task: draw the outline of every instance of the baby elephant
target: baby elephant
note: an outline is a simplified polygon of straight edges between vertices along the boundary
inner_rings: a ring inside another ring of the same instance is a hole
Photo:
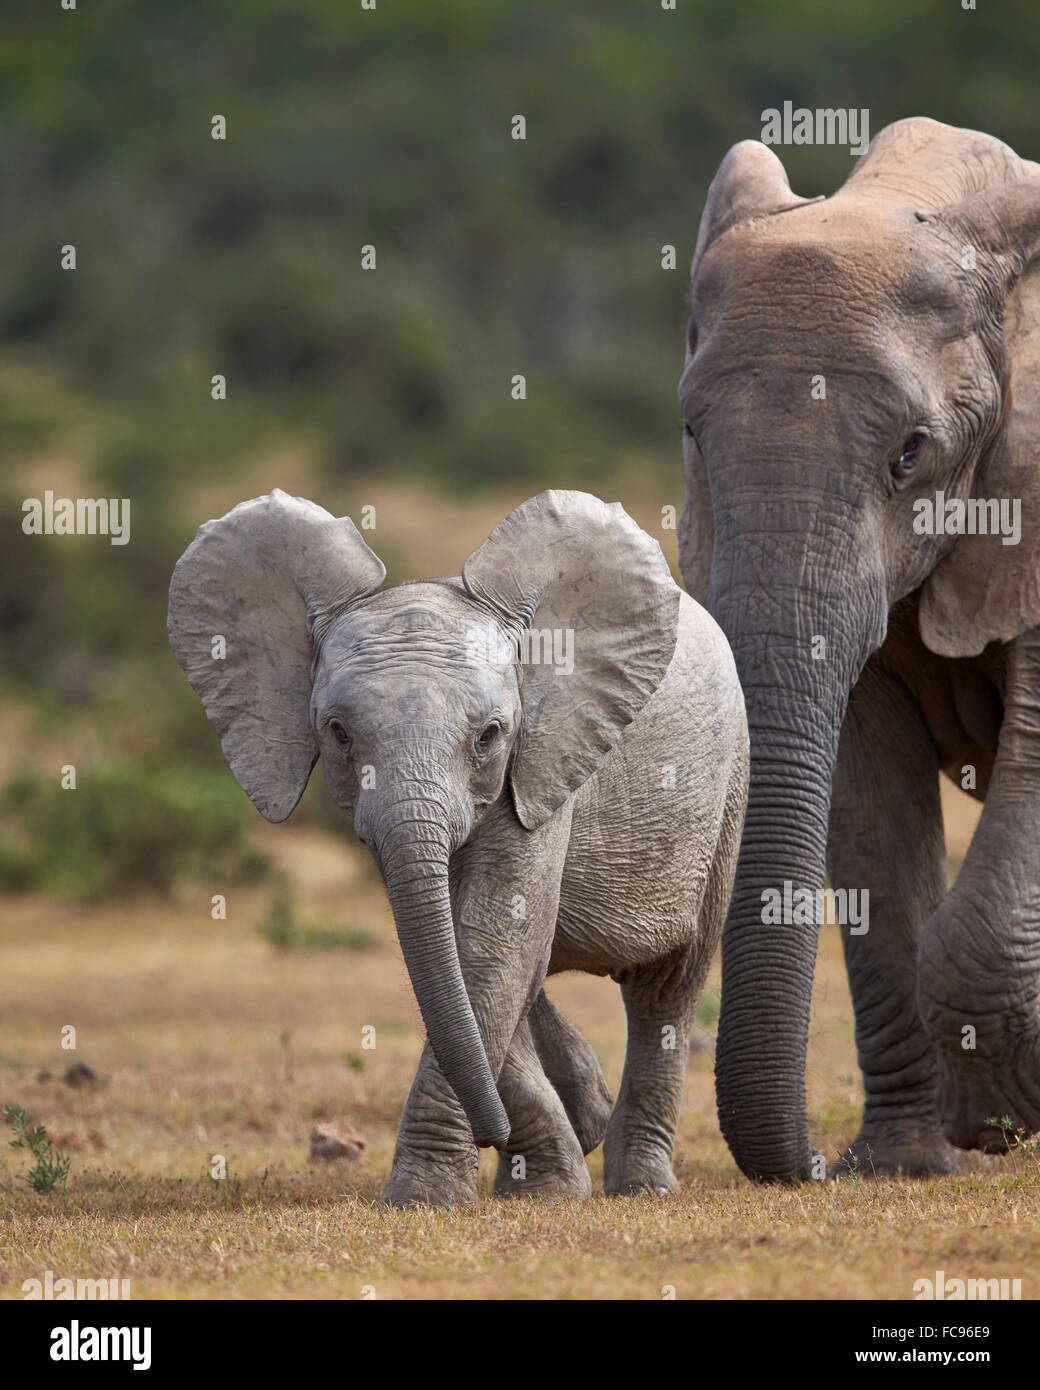
[[[236,779],[265,817],[279,823],[293,812],[319,756],[332,794],[376,857],[429,1039],[406,1103],[384,1204],[457,1206],[477,1200],[478,1145],[499,1149],[495,1193],[576,1199],[592,1192],[584,1156],[603,1141],[606,1193],[673,1192],[672,1152],[686,1070],[688,1030],[730,897],[747,793],[748,739],[742,694],[727,641],[707,613],[674,585],[660,549],[622,510],[581,492],[548,491],[516,508],[466,561],[460,577],[380,588],[386,572],[351,521],[276,490],[202,526],[176,567],[170,590],[169,635],[175,654],[205,706]],[[628,1054],[614,1105],[590,1046],[542,992],[545,976],[569,969],[610,976],[620,984],[628,1018]]]

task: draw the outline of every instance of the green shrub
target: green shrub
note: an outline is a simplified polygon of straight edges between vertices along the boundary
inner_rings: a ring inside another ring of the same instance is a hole
[[[115,761],[95,768],[79,768],[75,789],[62,789],[57,770],[49,777],[24,771],[9,781],[0,793],[0,887],[9,891],[37,889],[80,901],[93,901],[144,891],[169,894],[182,878],[234,880],[265,872],[267,860],[247,843],[245,833],[250,812],[245,798],[224,771],[204,772],[161,766],[148,769]]]
[[[67,1178],[71,1162],[68,1156],[55,1150],[52,1142],[46,1135],[46,1129],[42,1124],[28,1125],[24,1107],[7,1104],[3,1110],[3,1120],[13,1131],[16,1137],[9,1141],[11,1149],[29,1149],[36,1161],[23,1177],[35,1191],[42,1193],[52,1191],[60,1184],[64,1184]]]
[[[257,924],[257,931],[278,951],[300,951],[342,949],[357,951],[365,950],[375,944],[375,934],[363,926],[343,927],[330,927],[299,922],[297,915],[292,886],[287,877],[281,876],[276,886],[267,915]]]

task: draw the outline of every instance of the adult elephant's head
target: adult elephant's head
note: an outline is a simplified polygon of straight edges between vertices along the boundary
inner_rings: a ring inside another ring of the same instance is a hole
[[[544,825],[595,770],[657,687],[671,659],[676,640],[680,595],[658,545],[619,508],[578,492],[546,492],[517,508],[467,560],[460,579],[410,583],[380,590],[386,571],[348,517],[334,517],[316,504],[275,491],[202,526],[176,567],[170,590],[168,629],[173,650],[219,734],[232,772],[261,813],[275,823],[291,815],[320,756],[330,790],[376,858],[390,898],[403,954],[437,1062],[465,1111],[477,1145],[504,1147],[510,1130],[482,1037],[497,1001],[481,995],[479,1020],[459,963],[449,883],[449,858],[499,802],[508,781],[516,816],[530,832]],[[494,970],[476,984],[491,991]]]
[[[1036,455],[1040,417],[1040,169],[989,136],[914,118],[883,130],[836,195],[811,201],[793,195],[780,161],[760,142],[744,141],[729,152],[710,187],[694,258],[686,361],[681,384],[686,485],[680,557],[688,586],[712,611],[732,643],[746,697],[752,745],[751,792],[733,902],[723,941],[723,1000],[718,1053],[718,1104],[726,1139],[743,1171],[756,1177],[796,1179],[812,1176],[803,1078],[817,934],[804,926],[762,926],[763,891],[823,885],[831,779],[848,695],[868,657],[883,642],[891,605],[918,590],[922,640],[937,654],[969,657],[1040,622],[1040,468]],[[928,534],[928,510],[939,491],[948,499],[1021,499],[1022,539]]]

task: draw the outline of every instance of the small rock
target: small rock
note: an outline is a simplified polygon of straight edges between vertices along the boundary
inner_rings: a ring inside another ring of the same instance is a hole
[[[93,1086],[99,1085],[101,1079],[98,1075],[89,1065],[81,1063],[70,1065],[66,1070],[63,1077],[64,1082],[72,1087]]]
[[[365,1147],[365,1142],[355,1134],[325,1123],[314,1125],[310,1141],[310,1159],[330,1162],[340,1160],[357,1161]]]

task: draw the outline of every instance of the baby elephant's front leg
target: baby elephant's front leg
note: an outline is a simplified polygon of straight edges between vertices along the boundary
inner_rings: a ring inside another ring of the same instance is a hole
[[[494,1192],[499,1196],[530,1196],[553,1200],[590,1197],[592,1185],[582,1149],[561,1098],[547,1078],[533,1040],[530,1023],[525,1019],[518,1027],[499,1078],[499,1090],[512,1127],[507,1148],[500,1154]]]
[[[478,835],[461,847],[452,861],[452,903],[460,967],[492,1076],[500,1077],[515,1037],[544,980],[559,903],[560,877],[567,847],[571,812],[567,805],[543,826],[525,833],[506,801],[495,808]],[[467,1117],[443,1076],[427,1043],[403,1116],[391,1176],[381,1200],[396,1205],[427,1203],[443,1207],[476,1203],[478,1159]],[[532,1084],[526,1060],[518,1068],[511,1066],[499,1088],[509,1119],[514,1120],[504,1086],[526,1093]],[[526,1098],[516,1119],[524,1125],[530,1107]]]
[[[589,1197],[592,1182],[579,1142],[560,1097],[545,1075],[526,1020],[519,1025],[499,1076],[499,1089],[512,1129],[508,1147],[500,1156],[494,1191],[499,1196],[527,1195],[552,1200]],[[391,1174],[380,1200],[385,1205],[404,1207],[427,1205],[445,1208],[473,1205],[478,1202],[478,1156],[464,1112],[441,1074],[428,1041],[408,1098],[397,1141]]]
[[[380,1198],[381,1204],[404,1208],[425,1205],[447,1208],[477,1204],[478,1198],[478,1151],[473,1141],[470,1127],[462,1108],[437,1065],[430,1044],[427,1040],[408,1098],[397,1139],[390,1177]]]

